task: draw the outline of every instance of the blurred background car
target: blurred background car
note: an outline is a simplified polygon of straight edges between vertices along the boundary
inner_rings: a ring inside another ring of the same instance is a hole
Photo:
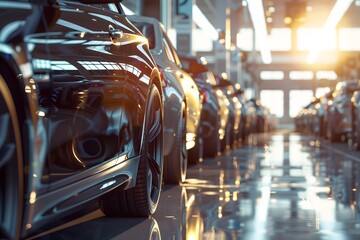
[[[264,106],[261,104],[260,100],[252,98],[252,99],[249,100],[250,105],[254,107],[255,109],[256,116],[256,120],[254,123],[253,129],[254,129],[256,133],[259,133],[266,132],[268,128],[268,116]]]
[[[357,80],[353,80],[349,81],[343,81],[338,83],[333,93],[333,98],[328,104],[328,119],[327,136],[331,142],[337,142],[347,139],[352,130],[352,105],[351,98],[355,90],[357,90],[358,82]]]
[[[328,117],[328,111],[329,101],[332,101],[333,97],[333,93],[334,91],[332,90],[327,93],[319,98],[319,102],[317,103],[315,107],[317,120],[315,122],[314,130],[316,134],[317,134],[321,137],[326,138],[327,136],[326,131],[327,133]]]
[[[205,58],[200,58],[185,56],[180,56],[181,61],[184,69],[190,73],[203,95],[203,108],[201,114],[201,119],[200,124],[201,128],[200,135],[202,137],[204,146],[206,146],[203,150],[203,156],[216,156],[221,150],[221,142],[225,140],[225,131],[228,120],[229,112],[228,107],[230,103],[225,95],[221,90],[217,90],[214,86],[216,85],[216,80],[214,74],[206,67],[207,63]]]
[[[33,234],[41,227],[55,222],[54,220],[66,215],[91,201],[97,201],[104,215],[116,217],[122,216],[147,217],[155,212],[161,194],[163,161],[163,108],[160,75],[148,47],[148,42],[134,26],[124,16],[119,2],[105,4],[101,2],[81,0],[94,6],[70,1],[57,2],[35,1],[0,4],[0,47],[1,74],[0,81],[1,96],[0,185],[0,238],[19,239]],[[8,127],[10,134],[3,134]],[[2,150],[11,150],[6,154]]]
[[[235,89],[234,95],[236,95],[241,105],[241,115],[239,128],[238,133],[238,140],[240,140],[244,145],[246,142],[247,137],[250,132],[249,128],[249,124],[250,118],[248,121],[248,108],[245,97],[244,92],[241,88],[240,83],[239,85],[238,83],[234,85]]]
[[[352,113],[351,117],[352,125],[351,123],[352,131],[351,130],[352,134],[351,136],[352,138],[352,143],[354,147],[356,150],[360,150],[360,91],[359,84],[358,82],[358,87],[356,91],[353,94],[353,95],[351,99],[352,105],[352,109],[351,113]]]
[[[162,73],[163,80],[164,100],[165,112],[164,119],[165,141],[165,159],[164,179],[166,183],[176,183],[184,181],[186,174],[187,162],[194,163],[198,162],[199,156],[199,149],[198,130],[202,105],[202,99],[198,88],[191,76],[181,68],[181,63],[178,56],[161,23],[154,18],[138,16],[129,16],[129,19],[144,35],[148,39],[150,48],[154,58],[158,65]],[[188,159],[186,150],[190,150],[190,154]]]
[[[221,75],[215,75],[217,83],[217,85],[215,85],[215,89],[223,91],[224,95],[227,97],[230,104],[229,107],[229,117],[226,129],[225,140],[227,141],[223,141],[223,145],[222,147],[223,149],[232,147],[234,143],[237,138],[239,131],[241,116],[241,111],[242,105],[239,100],[236,94],[235,95],[235,90],[232,84],[227,78],[228,77],[223,74]]]

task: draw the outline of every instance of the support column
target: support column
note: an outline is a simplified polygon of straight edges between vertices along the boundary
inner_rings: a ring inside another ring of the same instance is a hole
[[[142,10],[141,15],[151,17],[153,17],[159,20],[161,20],[161,5],[160,0],[143,0],[142,3]]]
[[[215,56],[216,60],[214,68],[214,73],[219,73],[226,72],[226,52],[225,45],[215,42]],[[226,12],[228,1],[229,0],[216,0],[215,7],[218,13],[216,16],[216,27],[217,27],[225,32],[226,26]],[[225,33],[225,37],[226,39],[226,35]]]
[[[192,43],[192,35],[194,27],[193,18],[193,13],[192,9],[194,4],[196,3],[195,0],[175,0],[175,10],[176,8],[174,19],[174,26],[172,26],[176,29],[177,35],[177,50],[180,54],[191,55],[193,54]]]
[[[283,123],[287,124],[292,122],[291,118],[290,117],[290,89],[291,84],[286,84],[286,82],[291,81],[289,75],[289,71],[284,71],[284,80],[283,78],[284,83],[283,86],[287,86],[283,88],[284,98],[284,114],[281,122],[279,123]]]

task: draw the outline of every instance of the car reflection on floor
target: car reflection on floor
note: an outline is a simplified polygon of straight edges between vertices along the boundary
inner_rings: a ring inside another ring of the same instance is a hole
[[[188,180],[181,186],[164,186],[158,209],[153,217],[148,219],[120,219],[104,217],[98,209],[58,228],[53,229],[39,236],[40,239],[193,239],[322,239],[360,239],[359,205],[360,201],[359,187],[360,181],[360,153],[352,150],[345,144],[333,144],[311,137],[285,131],[270,134],[254,135],[250,137],[248,145],[238,147],[215,158],[204,159],[204,161],[188,170]]]

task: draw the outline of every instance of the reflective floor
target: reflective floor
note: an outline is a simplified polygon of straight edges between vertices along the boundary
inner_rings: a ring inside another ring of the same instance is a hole
[[[360,184],[360,152],[353,151],[345,144],[332,144],[318,140],[314,137],[301,135],[282,130],[275,133],[251,136],[247,145],[229,151],[214,159],[206,159],[201,163],[189,169],[187,182],[181,186],[164,186],[158,210],[152,219],[125,219],[105,218],[99,210],[92,211],[79,218],[49,232],[39,239],[186,239],[190,240],[201,239],[274,239],[278,240],[295,239],[360,239],[360,194],[357,190]]]

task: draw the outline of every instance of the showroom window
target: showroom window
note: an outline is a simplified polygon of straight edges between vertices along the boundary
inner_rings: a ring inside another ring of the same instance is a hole
[[[290,80],[312,80],[314,76],[312,75],[314,75],[312,71],[290,71],[289,76]]]
[[[269,47],[271,51],[290,51],[291,49],[291,30],[287,28],[273,28],[268,36],[269,43]],[[253,49],[253,30],[249,28],[241,28],[237,34],[236,43],[237,47],[244,51],[252,51]],[[260,47],[259,48],[260,41],[256,40],[256,50],[259,51]]]
[[[333,71],[317,71],[316,74],[316,79],[319,80],[336,80],[337,78],[337,74]]]
[[[193,39],[201,39],[201,41],[195,41],[197,40],[192,41],[192,47],[195,52],[209,52],[213,50],[213,40],[206,30],[200,29],[194,29],[193,32]]]
[[[237,47],[244,51],[251,51],[253,48],[253,30],[250,28],[241,28],[237,34],[236,41],[236,43]]]
[[[341,28],[339,31],[339,50],[346,51],[359,51],[360,49],[360,28]]]
[[[283,117],[284,113],[284,94],[283,90],[261,90],[260,95],[260,99],[261,103],[268,107],[272,113],[274,113],[278,118]]]
[[[262,71],[261,70],[260,75],[261,80],[283,80],[284,78],[284,72],[282,71]]]
[[[320,88],[316,88],[315,96],[318,98],[323,96],[329,92],[330,92],[330,88],[328,87],[318,87]]]
[[[315,46],[315,48],[319,48],[320,51],[329,51],[336,50],[336,32],[335,30],[323,31],[322,28],[299,28],[297,32],[297,49],[301,51],[307,51],[312,50]],[[323,40],[326,39],[326,41]]]
[[[291,118],[292,118],[296,117],[300,110],[305,106],[310,103],[314,95],[312,90],[291,90],[289,93],[289,114]]]
[[[270,35],[268,37],[270,49],[272,51],[290,51],[291,49],[291,29],[287,28],[272,28],[271,31]]]

